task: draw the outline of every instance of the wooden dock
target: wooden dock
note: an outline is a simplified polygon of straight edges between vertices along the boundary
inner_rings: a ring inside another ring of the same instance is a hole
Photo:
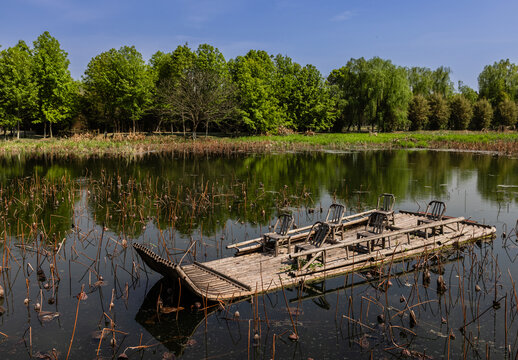
[[[257,250],[249,254],[219,259],[203,263],[196,262],[186,265],[177,265],[159,257],[142,245],[134,244],[135,249],[149,267],[168,277],[177,277],[196,294],[212,301],[224,300],[243,297],[295,285],[303,281],[313,281],[384,264],[443,250],[477,240],[492,238],[497,231],[494,227],[459,218],[446,217],[442,220],[418,226],[418,220],[423,218],[424,214],[402,211],[394,215],[394,225],[389,225],[382,234],[367,237],[357,238],[357,233],[363,230],[367,212],[350,219],[351,225],[344,227],[344,233],[329,240],[319,248],[295,253],[288,253],[288,246],[280,247],[278,257],[271,252],[262,252],[260,240],[255,239],[244,244],[246,251]],[[305,228],[293,233],[298,242],[306,237],[301,234],[310,229]],[[315,261],[317,254],[326,261]],[[304,266],[296,265],[302,263],[296,260],[303,259]],[[239,248],[236,244],[228,247]],[[308,265],[307,258],[313,263]]]

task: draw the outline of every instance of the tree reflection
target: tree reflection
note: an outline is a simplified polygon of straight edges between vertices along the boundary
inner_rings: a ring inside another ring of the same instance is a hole
[[[46,236],[61,236],[72,228],[74,206],[78,207],[77,195],[81,189],[87,193],[86,206],[94,222],[122,235],[137,238],[143,234],[146,226],[151,223],[159,230],[173,230],[184,236],[200,230],[204,235],[211,236],[221,231],[229,221],[265,226],[282,211],[300,208],[309,209],[328,206],[330,202],[337,201],[346,205],[349,212],[357,212],[375,206],[378,194],[385,192],[393,193],[400,202],[426,198],[447,198],[454,181],[457,187],[475,178],[478,191],[485,200],[499,202],[504,195],[507,201],[516,201],[515,192],[500,186],[518,184],[518,168],[514,159],[479,154],[400,150],[396,151],[363,151],[347,153],[331,153],[321,152],[219,156],[197,156],[147,155],[141,158],[71,160],[48,157],[36,158],[4,158],[0,160],[0,189],[2,228],[6,228],[9,235],[34,235],[33,227],[37,226]]]

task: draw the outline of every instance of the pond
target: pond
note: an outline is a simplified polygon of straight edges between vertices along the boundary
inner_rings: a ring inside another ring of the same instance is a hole
[[[516,230],[518,215],[518,160],[511,158],[485,154],[402,150],[398,151],[320,152],[219,156],[162,155],[154,154],[128,159],[1,158],[0,163],[0,225],[2,260],[0,282],[5,294],[0,300],[0,358],[77,358],[192,359],[275,359],[398,358],[478,358],[515,358],[518,351],[518,299],[514,283],[518,279]],[[498,235],[493,241],[473,244],[430,260],[431,285],[422,284],[423,268],[415,261],[408,261],[375,271],[346,275],[230,303],[206,304],[144,266],[130,246],[133,242],[150,244],[159,254],[167,251],[176,262],[204,261],[233,255],[226,245],[259,236],[273,224],[281,211],[292,211],[298,226],[308,225],[324,217],[331,202],[345,204],[348,215],[375,207],[378,194],[386,192],[396,195],[396,209],[423,210],[431,199],[445,201],[448,215],[460,216],[496,226]],[[448,284],[446,293],[437,293],[435,282],[440,273]],[[418,324],[409,324],[411,311],[415,314]],[[295,330],[300,340],[290,341],[289,337]],[[159,301],[167,311],[157,311]]]

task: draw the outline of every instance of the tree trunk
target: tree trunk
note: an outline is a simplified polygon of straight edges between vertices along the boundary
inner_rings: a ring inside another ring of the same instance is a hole
[[[53,136],[52,129],[52,123],[49,122],[49,128],[50,138],[54,137]]]
[[[208,136],[208,121],[206,122],[205,131],[206,129],[205,134],[206,139]]]
[[[183,135],[184,139],[186,137],[186,133],[185,122],[184,116],[182,113],[182,119],[183,131]]]
[[[157,132],[161,133],[161,129],[162,119],[160,119],[157,126],[155,130],[155,132]]]
[[[47,125],[45,119],[44,122],[44,140],[47,136]]]
[[[196,140],[196,132],[198,123],[197,119],[195,120],[193,120],[192,129],[192,136],[193,140]]]
[[[17,139],[20,139],[20,123],[18,120],[17,125]]]

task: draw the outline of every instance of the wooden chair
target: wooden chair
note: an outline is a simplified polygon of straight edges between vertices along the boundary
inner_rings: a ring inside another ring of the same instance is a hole
[[[364,231],[359,231],[357,234],[357,239],[366,238],[375,235],[379,235],[383,233],[385,229],[388,224],[388,219],[387,215],[381,212],[373,212],[369,217]],[[368,252],[370,252],[374,249],[375,241],[373,240],[368,242],[366,247]],[[378,239],[378,243],[380,239],[382,248],[385,248],[385,238]]]
[[[344,234],[343,227],[342,218],[345,212],[345,206],[340,204],[333,203],[329,208],[326,216],[325,223],[331,228],[332,234],[332,239],[334,240],[337,233],[340,233],[342,241],[344,240]]]
[[[392,220],[391,221],[394,226],[394,212],[393,208],[395,203],[395,197],[393,194],[387,193],[383,193],[378,196],[377,206],[376,211],[378,212],[386,215],[388,220]]]
[[[317,249],[321,247],[324,244],[331,233],[331,227],[327,223],[318,221],[312,226],[303,244],[299,244],[295,245],[295,252],[299,252]],[[297,268],[300,270],[304,270],[312,264],[316,259],[321,258],[322,263],[325,265],[326,261],[326,256],[325,251],[309,254],[306,258],[306,264],[302,268],[300,267],[301,257],[297,257]]]
[[[292,214],[281,214],[278,218],[274,226],[273,231],[269,233],[265,233],[263,236],[263,251],[273,243],[275,256],[279,255],[278,254],[278,248],[280,243],[288,239],[288,252],[290,252],[290,235],[288,235],[288,231],[290,230],[293,225],[294,221]]]
[[[442,221],[443,217],[446,210],[446,206],[444,202],[436,200],[432,200],[427,206],[424,214],[425,218],[417,220],[417,226],[424,224],[430,224],[437,221]],[[440,227],[440,232],[443,233],[443,226]],[[435,228],[432,228],[432,234],[436,233],[435,232]]]

